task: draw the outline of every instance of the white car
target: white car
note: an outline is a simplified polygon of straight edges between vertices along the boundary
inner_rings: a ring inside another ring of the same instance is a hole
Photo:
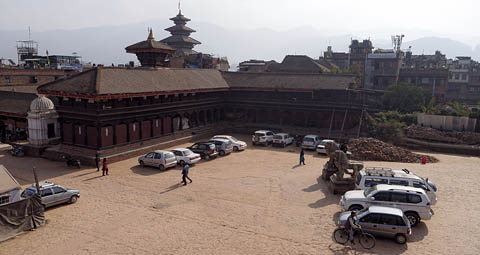
[[[316,135],[307,135],[303,137],[303,138],[301,146],[304,149],[308,149],[315,150],[320,143],[321,141],[320,137]]]
[[[142,167],[145,166],[150,166],[157,167],[161,170],[164,170],[168,168],[173,167],[177,165],[177,161],[175,155],[171,152],[169,151],[157,150],[149,153],[144,156],[143,156],[138,159],[139,163]]]
[[[332,142],[336,144],[338,148],[339,146],[340,145],[333,140],[327,139],[326,139],[324,140],[323,140],[317,145],[316,150],[318,154],[327,154],[325,147],[325,146],[328,142]]]
[[[178,164],[179,164],[182,166],[184,166],[186,164],[194,164],[200,161],[202,159],[201,158],[200,154],[195,153],[190,150],[191,149],[182,148],[178,148],[171,151],[175,156]]]
[[[394,207],[402,210],[410,222],[411,226],[413,227],[417,225],[421,219],[429,220],[434,214],[428,197],[423,189],[405,186],[380,184],[369,188],[365,190],[354,190],[346,192],[341,198],[339,205],[345,210],[354,211],[359,210],[373,206]]]
[[[257,130],[259,131],[255,131],[254,135],[252,135],[252,144],[255,145],[261,144],[263,145],[267,145],[273,142],[273,138],[274,134],[272,131],[266,130]]]
[[[284,147],[293,143],[294,138],[288,134],[284,133],[278,133],[273,136],[273,141],[272,146],[279,146]]]
[[[437,198],[436,194],[437,188],[435,184],[428,180],[416,175],[412,172],[406,169],[398,170],[392,170],[391,168],[375,167],[368,167],[358,172],[355,182],[355,189],[366,189],[373,186],[380,184],[398,185],[414,187],[423,189],[426,193],[430,200],[433,206],[437,203]]]
[[[233,147],[233,151],[242,151],[246,149],[247,147],[247,143],[243,141],[239,140],[232,136],[226,135],[217,135],[211,138],[212,139],[221,139],[228,140],[232,143]]]

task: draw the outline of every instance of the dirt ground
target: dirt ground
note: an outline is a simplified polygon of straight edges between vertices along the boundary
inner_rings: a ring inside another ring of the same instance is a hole
[[[66,167],[64,163],[35,158],[13,158],[7,154],[0,154],[0,164],[4,164],[18,179],[25,188],[32,183],[31,165],[35,165],[42,180],[49,180],[81,191],[81,196],[76,204],[57,206],[46,211],[47,223],[44,227],[0,244],[0,255],[27,254],[256,254],[361,254],[365,253],[388,254],[480,254],[480,211],[478,177],[480,158],[440,154],[434,154],[441,162],[427,165],[383,162],[364,162],[366,166],[385,166],[395,168],[407,168],[422,176],[429,177],[438,187],[438,203],[433,207],[435,214],[431,220],[420,223],[406,245],[399,245],[388,239],[377,239],[376,247],[371,251],[365,251],[360,246],[346,247],[334,243],[331,237],[339,210],[339,196],[330,194],[325,183],[317,180],[326,159],[311,152],[306,153],[306,166],[298,166],[298,148],[291,146],[286,148],[250,147],[246,150],[193,166],[190,173],[193,183],[186,186],[180,185],[181,169],[177,167],[163,172],[153,168],[140,168],[135,158],[110,165],[110,176],[104,177],[93,168],[74,169]]]

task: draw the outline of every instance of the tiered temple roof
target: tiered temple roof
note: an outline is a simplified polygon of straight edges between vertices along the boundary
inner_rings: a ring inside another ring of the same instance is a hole
[[[167,44],[172,47],[176,49],[177,55],[188,55],[197,53],[193,49],[194,46],[202,43],[190,37],[191,33],[196,32],[195,30],[190,28],[186,26],[186,22],[191,21],[183,15],[180,10],[177,16],[170,18],[176,25],[166,29],[165,30],[171,33],[171,36],[160,41]]]

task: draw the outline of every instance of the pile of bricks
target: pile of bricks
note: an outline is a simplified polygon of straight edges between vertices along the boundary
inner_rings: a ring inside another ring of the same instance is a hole
[[[358,138],[349,140],[348,148],[352,153],[352,159],[356,160],[367,161],[383,161],[394,162],[417,163],[421,163],[423,157],[425,157],[429,163],[434,163],[439,161],[435,157],[413,153],[409,150],[392,145],[373,138]]]

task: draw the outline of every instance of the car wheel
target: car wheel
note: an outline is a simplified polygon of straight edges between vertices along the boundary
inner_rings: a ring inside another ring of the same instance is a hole
[[[179,164],[182,166],[184,166],[186,164],[184,160],[181,160]]]
[[[145,166],[143,161],[140,161],[140,166],[143,167]]]
[[[420,221],[420,218],[417,213],[413,212],[408,212],[406,213],[405,214],[405,215],[409,221],[411,226],[411,227],[415,227]]]
[[[69,203],[73,203],[72,204],[77,202],[78,198],[79,197],[75,195],[71,197],[69,201]]]
[[[225,156],[225,150],[224,152],[223,150],[219,152],[220,157],[221,156]]]
[[[165,170],[165,166],[163,164],[159,164],[159,168],[161,171]]]
[[[209,160],[210,158],[210,156],[209,155],[205,155],[204,159],[205,157],[205,160]]]
[[[407,238],[406,235],[402,234],[397,234],[395,237],[395,242],[399,244],[404,244],[407,242]]]
[[[348,210],[351,211],[358,211],[363,209],[363,207],[359,205],[354,205],[350,206]]]
[[[234,152],[238,152],[239,150],[239,148],[235,146],[234,148],[233,146],[233,150]]]

